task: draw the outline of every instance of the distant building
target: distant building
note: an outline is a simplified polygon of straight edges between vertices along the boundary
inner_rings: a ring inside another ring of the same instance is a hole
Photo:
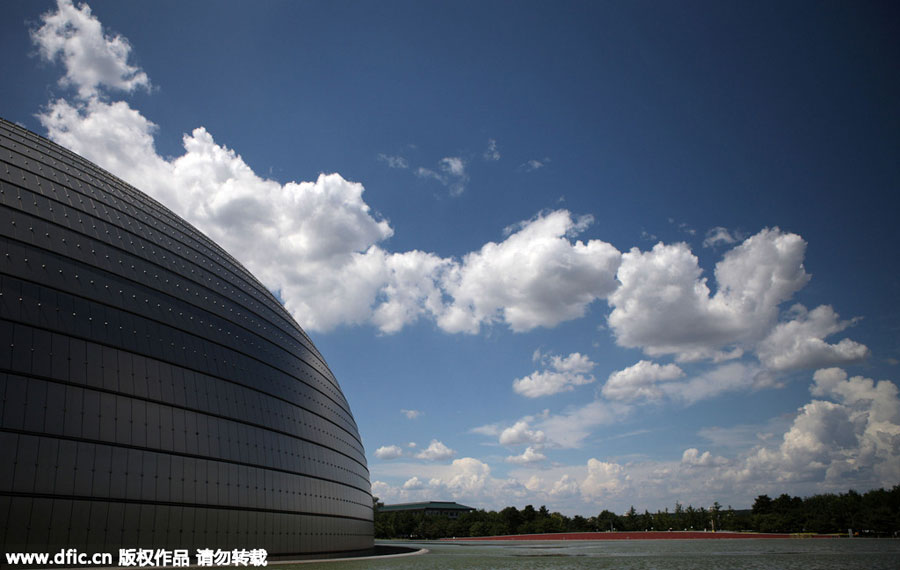
[[[453,519],[457,518],[461,515],[466,513],[475,511],[474,508],[459,504],[455,502],[430,501],[426,502],[408,503],[392,505],[385,505],[378,508],[379,513],[404,512],[421,512],[427,515],[432,515],[443,516]]]

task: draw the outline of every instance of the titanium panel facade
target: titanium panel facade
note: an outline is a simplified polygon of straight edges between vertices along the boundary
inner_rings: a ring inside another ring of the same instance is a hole
[[[321,354],[272,294],[219,246],[153,199],[64,148],[0,118],[0,540],[4,552],[55,552],[63,548],[115,553],[121,548],[208,549],[265,548],[270,556],[324,554],[373,548],[372,497],[363,447],[347,401]]]

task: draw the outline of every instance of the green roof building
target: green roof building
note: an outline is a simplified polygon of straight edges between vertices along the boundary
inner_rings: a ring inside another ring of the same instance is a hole
[[[427,502],[407,503],[401,504],[380,506],[378,510],[380,513],[403,512],[422,512],[428,515],[433,515],[444,516],[450,518],[457,518],[461,515],[475,510],[474,508],[459,504],[455,502],[433,501]]]

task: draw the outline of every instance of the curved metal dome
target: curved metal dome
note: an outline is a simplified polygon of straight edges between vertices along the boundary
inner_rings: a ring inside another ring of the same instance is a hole
[[[0,451],[0,537],[4,552],[53,552],[63,548],[117,553],[119,548],[193,549],[267,549],[269,556],[327,554],[373,548],[372,499],[363,445],[346,399],[321,354],[273,295],[224,250],[158,202],[66,149],[6,121],[0,120]]]

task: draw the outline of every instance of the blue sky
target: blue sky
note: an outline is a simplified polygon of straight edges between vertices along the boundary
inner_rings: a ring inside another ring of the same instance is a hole
[[[900,484],[900,302],[900,232],[897,227],[900,136],[898,10],[890,3],[550,2],[268,2],[264,3],[94,2],[83,4],[12,1],[0,23],[0,115],[66,145],[159,199],[227,248],[279,296],[325,355],[351,403],[367,449],[374,493],[387,502],[451,498],[483,509],[533,503],[573,515],[718,502],[746,508],[757,494],[808,494]]]

